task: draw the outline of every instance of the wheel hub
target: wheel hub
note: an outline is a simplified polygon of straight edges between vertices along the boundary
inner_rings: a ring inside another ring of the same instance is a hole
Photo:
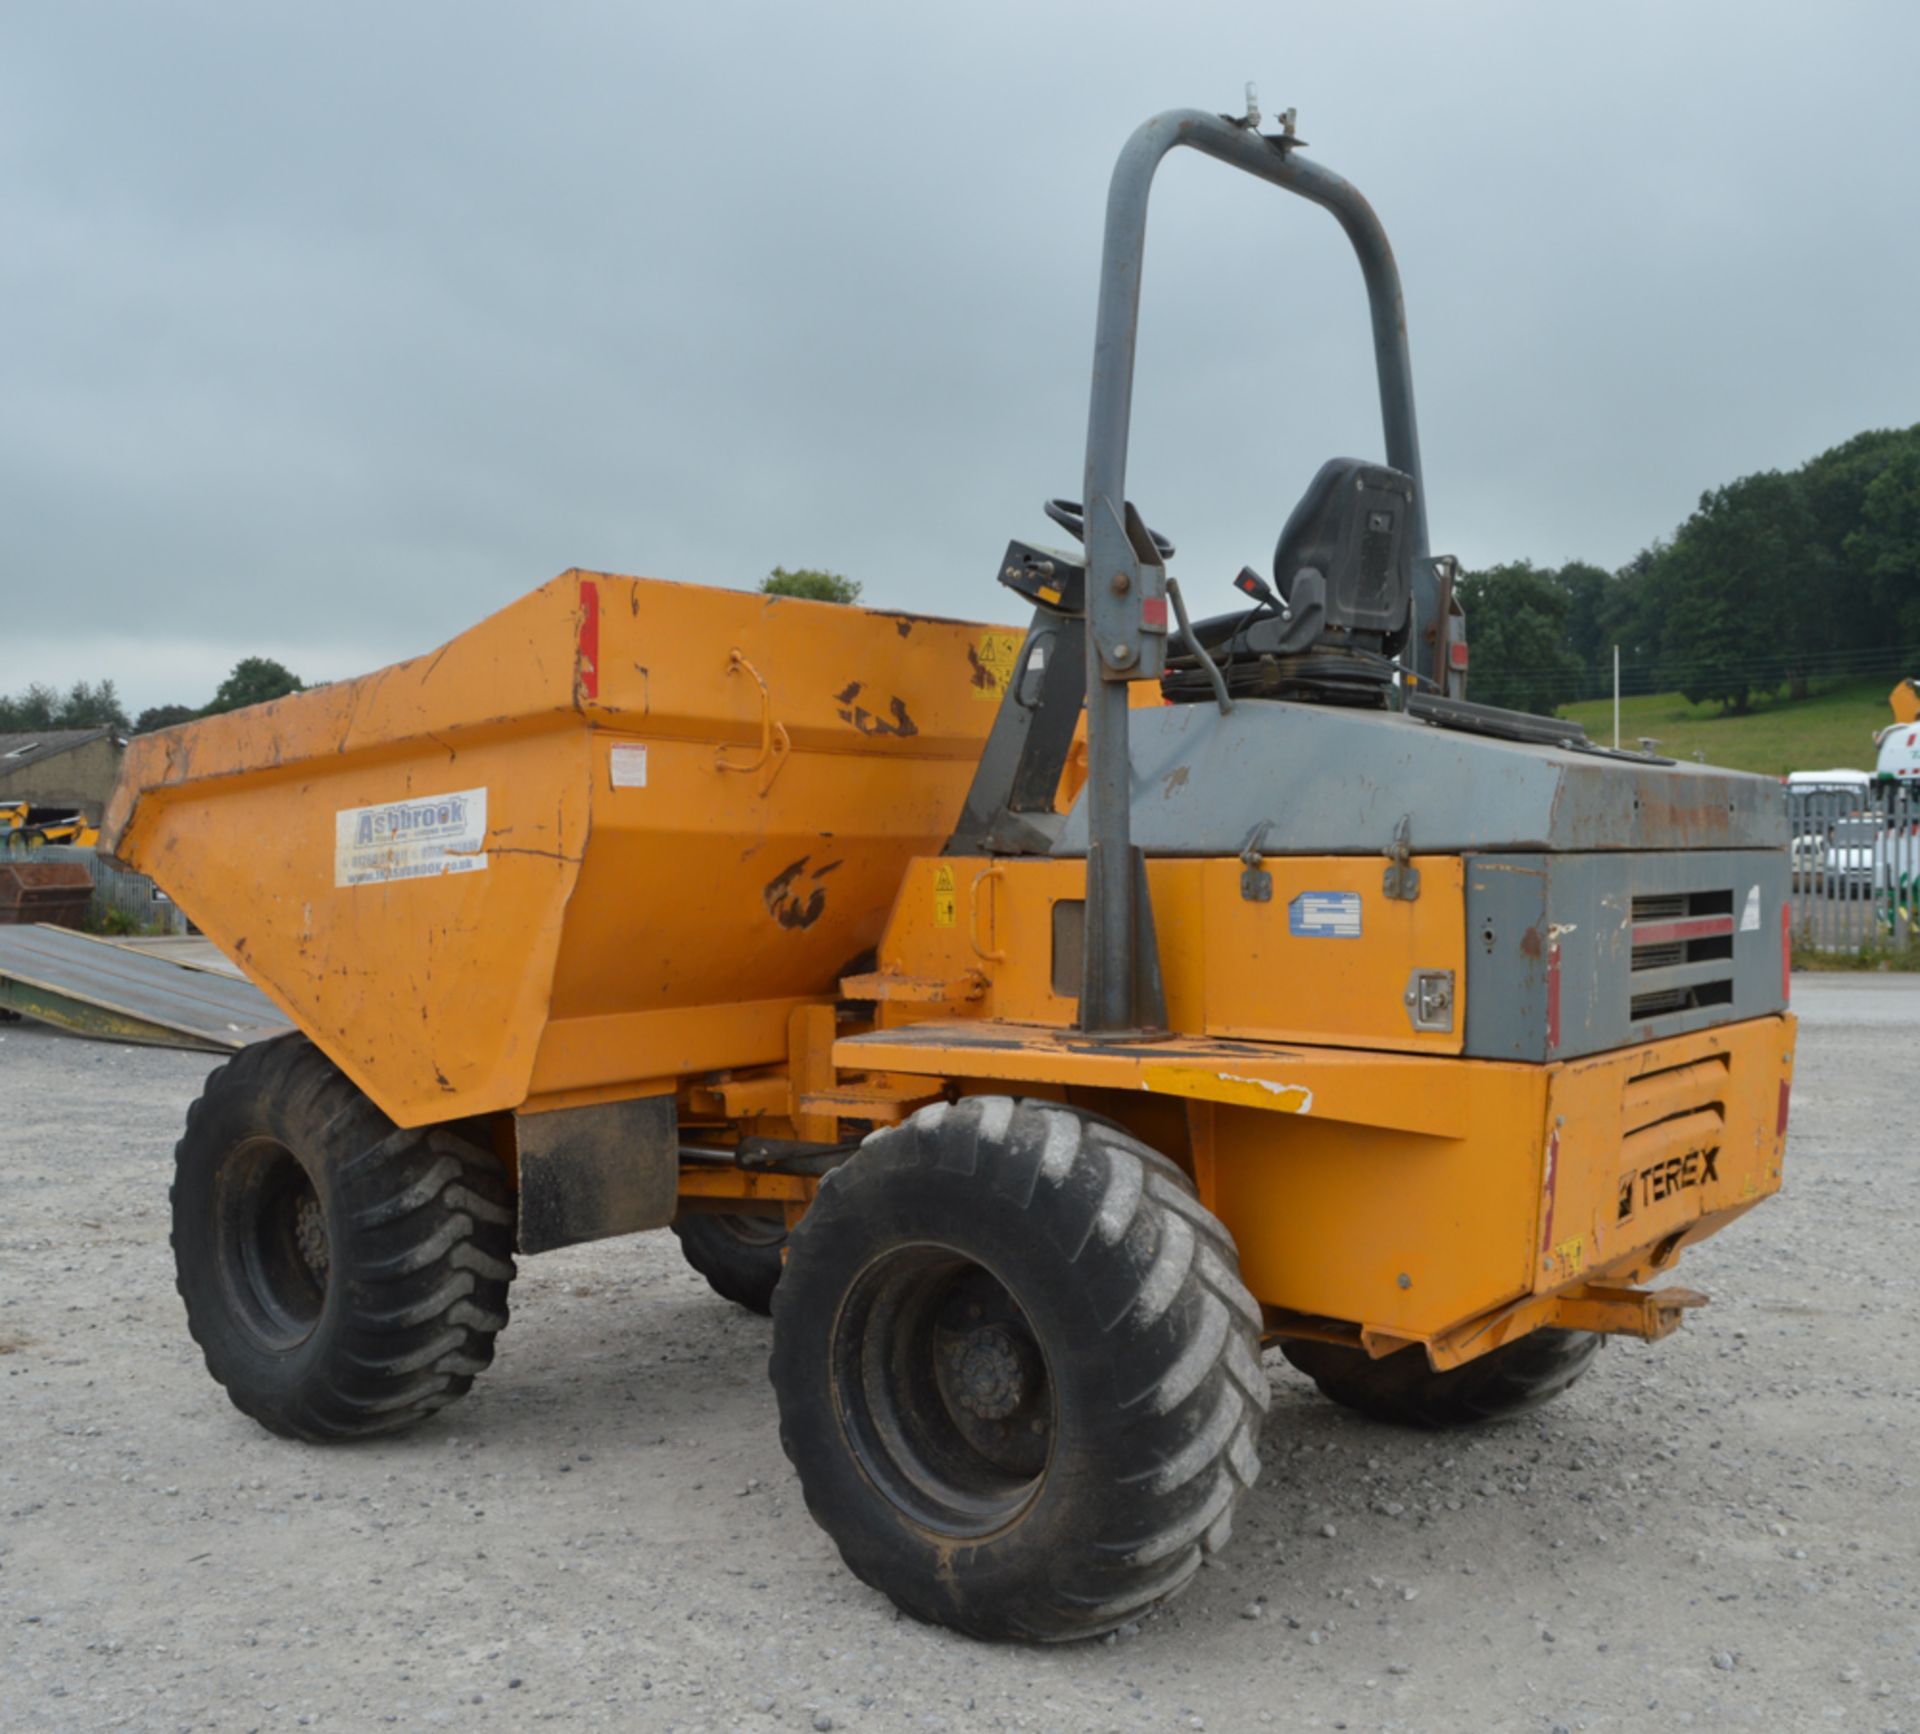
[[[950,1246],[935,1242],[912,1242],[888,1249],[859,1272],[841,1305],[834,1344],[836,1400],[846,1437],[872,1484],[923,1529],[947,1536],[986,1535],[1005,1527],[1037,1497],[1054,1445],[1053,1384],[1047,1358],[1014,1294],[992,1271]]]
[[[1029,1379],[1026,1361],[1014,1339],[998,1326],[983,1326],[968,1333],[952,1346],[952,1387],[959,1405],[977,1418],[992,1421],[1005,1420],[1019,1409],[1027,1395]]]
[[[295,1237],[298,1249],[310,1272],[324,1282],[330,1263],[330,1252],[324,1216],[317,1197],[310,1192],[299,1200],[296,1210]]]

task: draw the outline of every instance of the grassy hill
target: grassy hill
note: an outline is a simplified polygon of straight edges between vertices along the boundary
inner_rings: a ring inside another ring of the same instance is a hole
[[[1873,770],[1876,756],[1872,733],[1893,721],[1886,698],[1895,682],[1879,676],[1835,685],[1797,703],[1781,698],[1757,702],[1745,716],[1721,716],[1715,704],[1691,705],[1678,693],[1624,697],[1621,704],[1621,745],[1632,748],[1643,735],[1657,738],[1661,754],[1684,760],[1701,753],[1708,764],[1780,776],[1792,770],[1849,767]],[[1594,700],[1560,706],[1560,714],[1580,723],[1595,742],[1612,744],[1612,700]]]

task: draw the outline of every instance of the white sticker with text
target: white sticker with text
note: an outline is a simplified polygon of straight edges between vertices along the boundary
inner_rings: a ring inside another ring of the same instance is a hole
[[[612,786],[616,788],[643,788],[647,786],[647,747],[643,744],[617,743],[610,748],[610,773]]]
[[[487,825],[487,788],[407,799],[379,805],[339,810],[336,815],[335,886],[348,887],[484,870],[489,866],[484,844]]]

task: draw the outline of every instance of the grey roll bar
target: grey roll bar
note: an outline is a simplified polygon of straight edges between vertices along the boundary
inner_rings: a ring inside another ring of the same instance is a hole
[[[1437,620],[1437,585],[1431,569],[1404,307],[1397,267],[1381,223],[1363,196],[1346,180],[1301,156],[1292,136],[1264,137],[1252,125],[1200,110],[1169,110],[1140,125],[1123,148],[1110,181],[1105,224],[1085,465],[1088,854],[1080,1028],[1088,1032],[1121,1032],[1141,1025],[1142,946],[1153,934],[1144,881],[1131,846],[1127,683],[1159,674],[1166,649],[1165,573],[1136,516],[1130,524],[1124,494],[1148,196],[1160,161],[1176,146],[1191,147],[1323,206],[1338,220],[1358,255],[1369,298],[1387,461],[1414,481],[1415,621]],[[1435,657],[1444,656],[1444,622],[1435,633]]]

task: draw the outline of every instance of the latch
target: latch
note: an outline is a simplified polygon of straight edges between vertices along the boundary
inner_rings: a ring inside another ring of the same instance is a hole
[[[1449,970],[1415,970],[1410,976],[1404,998],[1412,1028],[1417,1032],[1450,1033],[1454,1026],[1454,973]]]

